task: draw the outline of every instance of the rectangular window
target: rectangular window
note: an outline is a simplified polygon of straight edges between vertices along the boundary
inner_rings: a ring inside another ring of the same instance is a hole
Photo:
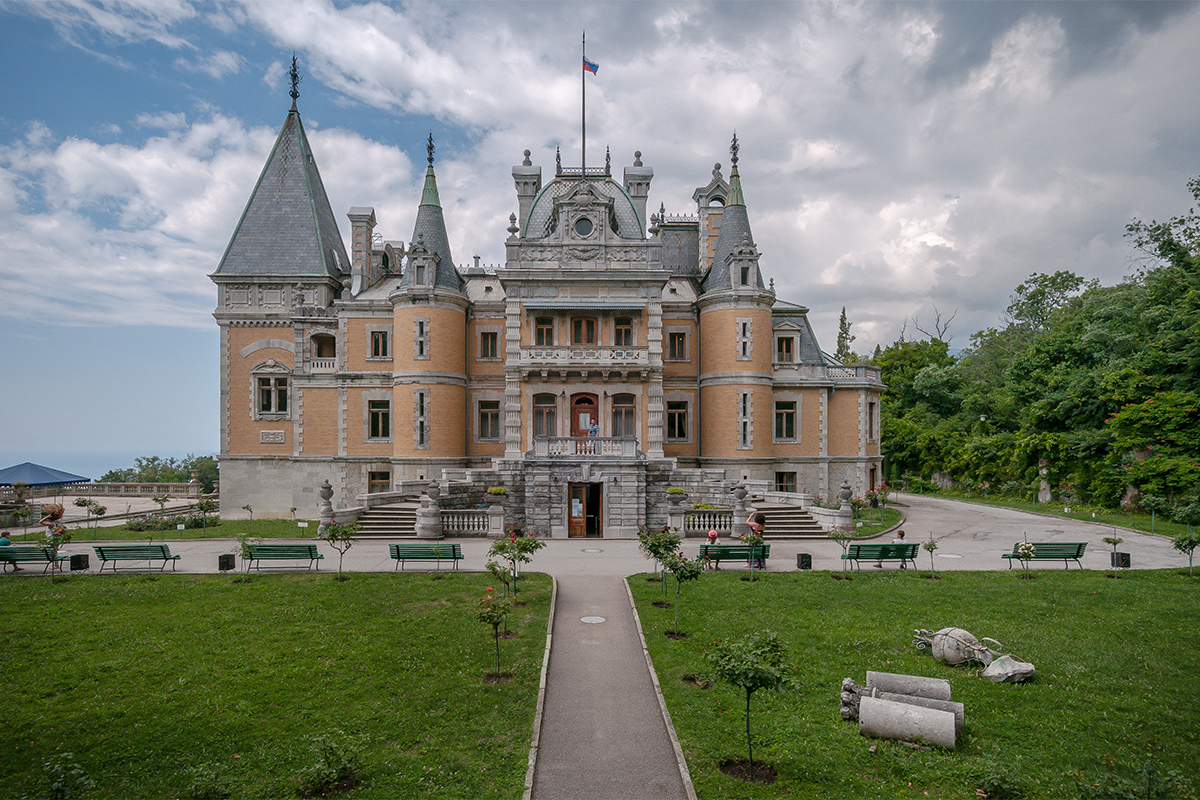
[[[479,401],[479,440],[500,440],[500,401]]]
[[[634,396],[630,394],[619,394],[614,397],[612,412],[612,430],[611,435],[615,437],[636,437],[636,417]]]
[[[371,358],[386,358],[389,356],[388,335],[387,331],[373,331],[371,334]]]
[[[556,420],[556,403],[555,396],[551,394],[539,394],[534,396],[533,432],[535,437],[553,437],[557,435]]]
[[[498,358],[498,333],[494,331],[486,331],[480,333],[480,359],[493,359]]]
[[[867,421],[867,437],[868,441],[874,441],[878,438],[876,432],[876,403],[872,401],[868,402]]]
[[[746,286],[750,284],[750,268],[747,264],[740,267],[741,286]]]
[[[795,337],[787,336],[777,338],[777,348],[776,361],[780,363],[790,363],[794,362],[793,346]]]
[[[372,400],[368,402],[369,426],[369,435],[371,439],[390,439],[390,401],[382,400]]]
[[[687,351],[687,336],[686,332],[668,332],[668,359],[680,361],[687,360],[688,356]]]
[[[666,406],[666,441],[688,441],[688,403],[684,401],[667,401]]]
[[[775,406],[775,440],[795,440],[795,427],[796,405],[795,401],[776,401]]]
[[[258,378],[259,392],[259,413],[274,413],[283,414],[288,412],[288,379],[282,377]]]
[[[797,476],[796,472],[775,472],[775,490],[779,492],[784,492],[795,493],[797,484]]]
[[[576,345],[592,345],[596,344],[596,320],[593,318],[574,318],[572,321],[572,343]]]
[[[617,318],[615,321],[614,338],[614,346],[632,346],[633,342],[632,325],[632,320],[629,318]]]
[[[429,359],[430,332],[430,321],[427,319],[418,319],[414,321],[414,357],[417,359]]]
[[[390,491],[391,482],[390,479],[390,473],[386,471],[372,471],[368,473],[368,493],[378,493]]]
[[[428,392],[424,390],[417,390],[414,394],[414,408],[415,414],[414,437],[416,447],[421,448],[428,447],[429,425],[429,403]]]
[[[535,344],[538,346],[554,346],[554,330],[553,319],[548,317],[540,317],[535,320]]]
[[[752,327],[750,319],[737,319],[736,340],[737,354],[736,358],[739,360],[748,360],[751,356],[751,339]]]
[[[737,449],[751,449],[752,438],[751,431],[751,392],[739,392],[737,407],[737,428],[738,436]]]

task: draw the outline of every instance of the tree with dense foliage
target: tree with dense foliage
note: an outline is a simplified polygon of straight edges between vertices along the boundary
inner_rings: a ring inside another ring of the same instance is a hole
[[[846,307],[842,306],[839,324],[839,331],[836,344],[835,358],[843,364],[858,364],[859,358],[851,348],[851,344],[857,338],[850,333],[852,323],[847,320]]]
[[[135,466],[124,469],[113,469],[101,476],[98,482],[107,483],[186,483],[190,481],[194,470],[204,494],[212,493],[219,476],[217,460],[211,456],[196,456],[190,453],[182,459],[164,458],[157,456],[139,457],[135,458]]]
[[[906,475],[930,478],[939,473],[967,489],[989,487],[1032,498],[1043,476],[1054,492],[1072,495],[1080,502],[1112,506],[1150,494],[1173,506],[1192,497],[1200,480],[1200,218],[1193,209],[1164,223],[1132,221],[1125,232],[1142,261],[1137,271],[1116,286],[1104,287],[1066,271],[1031,275],[1014,289],[1002,326],[973,333],[968,347],[955,358],[938,330],[926,340],[899,339],[872,357],[887,387],[882,402],[883,445],[889,479],[895,484]],[[1200,201],[1200,178],[1187,185]]]

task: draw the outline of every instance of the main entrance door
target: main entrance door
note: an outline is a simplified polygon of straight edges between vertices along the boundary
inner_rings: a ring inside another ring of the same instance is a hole
[[[602,537],[602,483],[570,483],[569,488],[568,536],[572,538],[595,537]]]
[[[593,422],[599,423],[597,396],[593,394],[576,394],[571,396],[571,437],[588,437],[589,429]]]

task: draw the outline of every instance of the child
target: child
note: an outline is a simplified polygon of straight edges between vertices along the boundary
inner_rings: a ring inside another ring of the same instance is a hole
[[[710,529],[707,536],[707,544],[712,545],[718,544],[718,532],[714,529]],[[719,570],[719,560],[714,560],[710,559],[708,563],[708,568],[710,569]]]

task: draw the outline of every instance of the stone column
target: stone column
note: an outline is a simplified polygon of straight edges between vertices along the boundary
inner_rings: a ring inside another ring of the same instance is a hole
[[[740,538],[750,532],[750,528],[746,523],[748,512],[745,503],[745,499],[748,493],[744,485],[739,483],[733,488],[733,493],[735,500],[731,530],[733,537]]]

